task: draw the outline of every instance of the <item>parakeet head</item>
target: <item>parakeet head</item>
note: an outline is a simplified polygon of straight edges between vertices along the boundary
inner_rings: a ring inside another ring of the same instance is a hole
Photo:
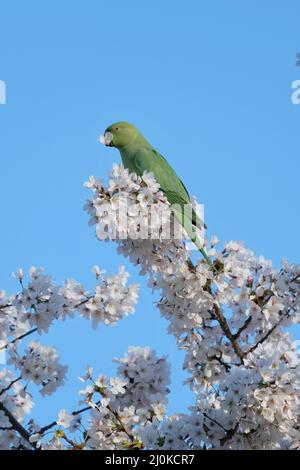
[[[99,137],[100,142],[107,146],[110,146],[120,148],[125,146],[136,138],[139,132],[137,128],[131,124],[125,121],[121,121],[113,124],[108,127],[105,131],[103,135]]]

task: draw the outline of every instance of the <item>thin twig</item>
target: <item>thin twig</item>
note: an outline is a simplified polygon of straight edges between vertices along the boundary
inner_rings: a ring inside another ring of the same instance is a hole
[[[22,376],[21,376],[17,378],[12,381],[8,386],[3,389],[0,390],[0,396],[11,388],[13,385],[15,383],[22,379]]]
[[[0,351],[7,349],[10,344],[13,344],[22,339],[28,336],[37,331],[37,328],[34,328],[21,335],[13,340],[8,342],[8,343],[0,348]]]
[[[68,438],[64,432],[63,432],[61,436],[62,440],[63,439],[71,445],[73,450],[82,450],[82,449],[84,445],[80,444],[77,444],[73,439],[72,441],[69,437]]]
[[[280,324],[283,321],[284,317],[283,317],[274,325],[273,326],[258,342],[247,351],[246,354],[248,354],[252,352],[270,336],[273,332]]]
[[[218,355],[214,355],[212,356],[207,356],[208,360],[211,361],[215,360],[216,361],[220,364],[225,368],[228,373],[232,367],[231,364],[224,362],[221,357],[216,356]]]
[[[240,359],[242,364],[243,363],[243,359],[245,355],[245,354],[240,347],[236,339],[230,329],[226,319],[218,305],[215,302],[214,307],[214,311],[218,321],[225,335],[229,340],[230,341],[235,352]]]
[[[0,312],[3,311],[3,312],[1,313],[6,314],[8,313],[3,310],[5,309],[12,306],[11,304],[7,304],[5,305],[1,305],[0,308]]]
[[[36,327],[32,329],[23,334],[9,342],[0,348],[0,351],[7,349],[10,344],[13,344],[22,339],[30,335],[38,330],[38,328]],[[72,308],[72,309],[76,309],[81,306],[88,302],[90,300],[91,296],[89,296],[84,300],[79,303],[73,307]]]
[[[47,431],[53,427],[57,425],[57,421],[54,421],[47,425],[46,425],[40,429],[39,434],[43,434]],[[74,416],[78,415],[82,413],[91,409],[92,409],[92,406],[87,406],[85,407],[80,409],[72,412],[71,415]],[[96,403],[96,405],[100,404],[100,401]]]

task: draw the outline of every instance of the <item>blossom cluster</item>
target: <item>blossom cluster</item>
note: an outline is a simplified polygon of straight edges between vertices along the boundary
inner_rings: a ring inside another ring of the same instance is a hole
[[[172,217],[172,210],[183,211],[186,216],[192,216],[192,211],[199,216],[198,221],[199,228],[194,231],[202,238],[202,208],[197,202],[195,198],[191,199],[191,204],[185,204],[179,207],[175,204],[171,205],[157,183],[152,172],[145,172],[142,177],[128,171],[121,166],[114,164],[107,188],[104,188],[102,181],[91,175],[85,186],[93,191],[94,195],[93,199],[85,202],[84,209],[90,214],[89,225],[97,225],[96,232],[99,240],[125,240],[129,239],[138,240],[143,243],[150,239],[164,241],[168,244],[171,239],[182,240],[187,238],[187,234],[177,219]]]
[[[161,420],[164,415],[167,402],[166,395],[169,391],[168,386],[170,381],[169,366],[166,358],[157,358],[153,350],[139,347],[131,347],[124,359],[116,359],[120,364],[117,371],[118,377],[107,379],[101,375],[95,383],[94,390],[98,391],[102,397],[99,405],[95,406],[91,414],[88,432],[90,438],[89,447],[95,449],[105,449],[143,447],[139,434],[139,429],[149,422]],[[89,387],[87,393],[89,394]]]
[[[60,412],[54,426],[58,427],[51,439],[43,442],[43,448],[52,448],[59,449],[63,448],[63,441],[67,432],[69,436],[67,443],[95,450],[141,448],[145,447],[140,437],[148,423],[159,423],[165,415],[167,402],[168,387],[170,380],[170,368],[166,357],[157,357],[154,351],[146,347],[130,347],[124,358],[114,359],[119,364],[116,377],[108,377],[101,375],[96,378],[93,377],[93,368],[88,367],[84,376],[80,377],[81,381],[87,383],[86,387],[80,391],[83,401],[91,411],[87,420],[85,435],[79,444],[69,438],[73,432],[77,436],[82,424],[82,417],[76,413],[70,414],[64,408]],[[43,438],[43,428],[35,434],[35,440],[40,443]]]
[[[9,357],[8,364],[13,364],[20,372],[21,376],[24,381],[30,381],[37,385],[41,386],[40,392],[43,396],[50,395],[55,392],[58,387],[64,385],[68,368],[69,367],[59,364],[59,356],[55,348],[43,345],[38,342],[31,341],[23,354],[19,353],[16,345],[14,345],[9,348]]]
[[[126,315],[133,312],[138,296],[138,284],[127,285],[129,275],[122,265],[116,275],[104,275],[105,271],[100,270],[99,266],[94,266],[93,269],[97,282],[94,293],[89,292],[82,284],[72,279],[67,279],[63,285],[56,285],[51,276],[45,275],[42,270],[34,267],[30,268],[28,285],[24,284],[24,275],[21,269],[15,275],[21,283],[21,291],[13,296],[7,297],[3,291],[0,296],[0,348],[5,348],[10,339],[16,340],[30,330],[35,328],[39,333],[47,332],[54,320],[60,319],[64,320],[68,316],[73,317],[76,309],[81,316],[91,321],[95,328],[99,322],[109,325],[115,324]]]

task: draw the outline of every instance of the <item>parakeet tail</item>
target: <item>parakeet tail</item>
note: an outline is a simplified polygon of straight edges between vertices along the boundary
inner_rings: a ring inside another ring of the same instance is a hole
[[[196,246],[203,257],[206,260],[207,264],[213,268],[213,270],[215,270],[215,266],[213,264],[211,260],[204,249],[197,236],[191,238],[191,240]]]
[[[185,230],[190,239],[196,246],[203,257],[209,266],[215,271],[217,271],[212,261],[209,257],[204,249],[202,244],[195,232],[195,226],[192,220],[183,213],[182,208],[174,205],[172,205],[171,208],[176,219],[178,220]],[[203,221],[202,226],[203,228]]]

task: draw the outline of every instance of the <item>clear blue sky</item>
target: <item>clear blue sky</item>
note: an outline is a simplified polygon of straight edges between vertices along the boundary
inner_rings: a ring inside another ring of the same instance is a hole
[[[300,107],[291,103],[291,82],[300,78],[300,69],[295,66],[296,53],[300,51],[299,30],[300,5],[298,1],[281,2],[272,0],[182,1],[59,1],[1,1],[0,14],[0,77],[7,85],[7,105],[0,105],[0,159],[1,260],[0,287],[12,293],[17,286],[10,274],[19,267],[42,266],[60,282],[71,276],[91,287],[94,281],[89,268],[95,263],[113,273],[124,262],[134,283],[138,280],[137,271],[116,253],[115,246],[97,242],[81,207],[88,194],[82,184],[91,173],[105,178],[113,162],[120,160],[117,151],[104,148],[97,143],[97,135],[114,120],[131,120],[169,160],[190,190],[204,205],[210,234],[217,234],[221,240],[244,240],[246,245],[278,264],[283,257],[299,263],[299,129]],[[72,364],[69,373],[70,385],[46,400],[37,400],[36,416],[43,414],[42,424],[55,417],[58,409],[64,407],[70,411],[76,407],[80,383],[77,378],[87,364],[93,364],[97,372],[114,374],[113,357],[123,354],[129,345],[150,345],[160,354],[169,353],[172,364],[172,391],[169,411],[184,411],[191,398],[186,387],[181,385],[184,375],[181,369],[183,355],[177,352],[174,339],[166,334],[166,322],[161,319],[143,278],[138,312],[112,328],[101,326],[94,332],[88,322],[80,319],[57,324],[41,340],[58,348],[63,362]]]

